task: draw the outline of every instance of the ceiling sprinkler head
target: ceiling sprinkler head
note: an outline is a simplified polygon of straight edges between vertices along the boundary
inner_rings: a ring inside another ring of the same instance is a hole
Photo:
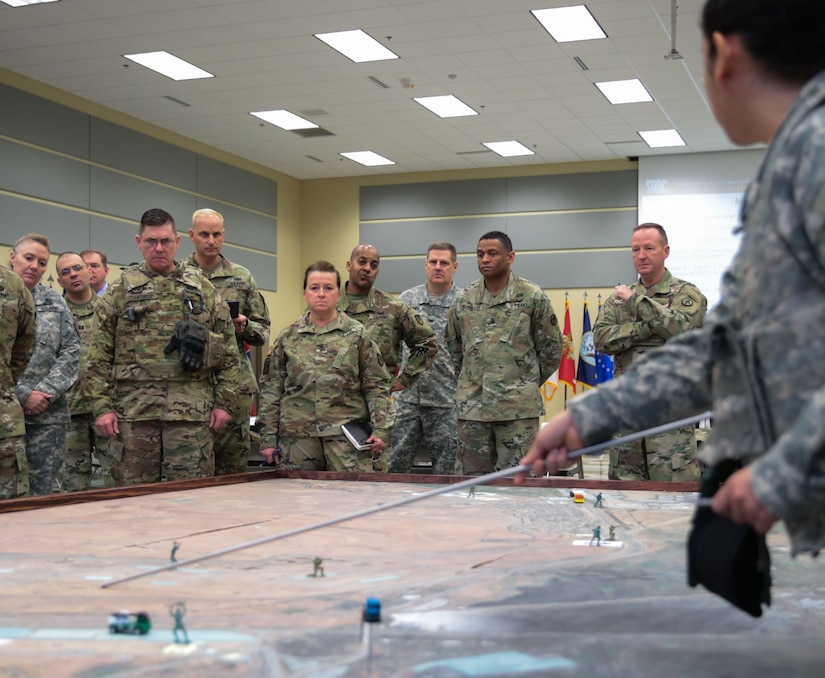
[[[674,48],[670,50],[670,52],[663,56],[667,60],[682,60],[683,58],[679,51]]]
[[[410,89],[414,88],[414,83],[410,78],[404,77],[406,78],[401,78],[399,82],[400,82],[404,89]]]

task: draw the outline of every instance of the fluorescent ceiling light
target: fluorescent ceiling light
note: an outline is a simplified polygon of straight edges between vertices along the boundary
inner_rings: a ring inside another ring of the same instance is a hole
[[[548,9],[532,10],[530,11],[554,39],[559,43],[585,40],[602,39],[607,37],[586,6],[581,5]]]
[[[144,53],[127,54],[123,56],[165,76],[177,81],[215,77],[214,75],[165,51],[156,51]]]
[[[396,163],[378,154],[371,151],[359,151],[357,152],[342,152],[340,155],[368,167],[387,165],[394,165]]]
[[[514,140],[512,141],[490,142],[484,142],[483,145],[499,155],[503,157],[510,157],[534,155],[534,152],[519,142]]]
[[[681,146],[686,146],[685,142],[675,129],[669,129],[667,130],[641,131],[638,133],[651,148],[655,148]]]
[[[395,59],[400,57],[363,31],[359,29],[338,32],[315,34],[317,38],[356,63]]]
[[[478,113],[459,99],[452,95],[442,95],[444,96],[421,97],[412,99],[440,117],[445,118],[478,115]]]
[[[302,129],[310,129],[319,127],[320,126],[307,120],[286,110],[272,110],[268,111],[250,112],[250,114],[269,123],[288,131]]]
[[[2,2],[12,7],[20,7],[29,5],[46,3],[58,1],[59,0],[0,0]]]
[[[594,83],[597,87],[608,100],[612,104],[622,104],[654,101],[652,97],[640,80],[636,79],[602,82]]]

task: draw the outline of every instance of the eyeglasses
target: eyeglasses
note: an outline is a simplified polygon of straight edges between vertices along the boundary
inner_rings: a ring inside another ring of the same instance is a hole
[[[168,238],[160,239],[151,238],[141,239],[142,243],[151,249],[156,249],[159,244],[163,249],[167,249],[173,246],[175,242],[175,239]]]
[[[87,267],[85,265],[75,264],[73,266],[61,269],[58,272],[60,276],[65,276],[69,275],[71,271],[78,272],[83,270]]]

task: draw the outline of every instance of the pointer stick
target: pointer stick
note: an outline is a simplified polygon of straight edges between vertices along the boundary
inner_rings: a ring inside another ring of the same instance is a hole
[[[161,572],[178,568],[249,548],[355,519],[430,498],[438,495],[488,483],[495,480],[529,472],[531,467],[527,465],[519,465],[437,488],[429,491],[358,511],[335,518],[286,531],[202,555],[161,566],[102,584],[103,589]],[[661,433],[706,419],[711,418],[711,412],[704,413],[586,447],[568,453],[568,458],[573,459],[586,455],[597,454],[609,448]]]

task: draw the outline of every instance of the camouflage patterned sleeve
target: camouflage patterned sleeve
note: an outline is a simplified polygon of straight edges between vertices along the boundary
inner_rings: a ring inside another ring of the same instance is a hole
[[[58,297],[60,307],[60,316],[57,321],[59,334],[59,349],[49,370],[33,389],[57,396],[64,394],[77,380],[79,373],[80,340],[71,311],[62,299]]]
[[[709,409],[711,404],[711,331],[707,327],[697,331],[679,335],[655,350],[645,353],[618,379],[603,383],[568,402],[568,407],[583,441],[587,444],[602,442],[621,430],[636,431],[673,421]],[[668,379],[662,379],[662,375],[668,375]]]
[[[456,377],[460,374],[462,365],[463,357],[460,323],[457,310],[460,302],[460,297],[457,297],[453,304],[449,309],[445,329],[445,339],[455,370]]]
[[[247,343],[253,346],[264,346],[268,343],[270,328],[270,318],[266,302],[251,275],[249,279],[250,286],[240,312],[247,317],[247,327],[237,336]]]
[[[650,327],[651,332],[667,340],[676,335],[701,326],[707,310],[707,301],[695,285],[688,283],[682,283],[676,290],[668,305],[664,305],[644,296],[635,295],[628,300],[627,304],[632,312]]]
[[[604,303],[600,313],[592,329],[595,348],[602,353],[610,355],[616,355],[644,342],[651,337],[653,333],[648,322],[636,319],[635,314],[630,313],[626,303],[620,303],[611,295]]]
[[[285,355],[283,350],[282,333],[271,347],[265,361],[261,377],[261,387],[260,408],[257,419],[260,429],[261,449],[278,448],[281,399],[283,395],[285,381],[287,376],[286,369]]]
[[[402,330],[403,340],[410,352],[402,373],[398,375],[398,379],[405,387],[409,387],[416,377],[432,365],[435,361],[438,351],[437,338],[433,330],[420,314],[403,303]]]
[[[15,383],[20,379],[34,351],[36,343],[36,307],[32,296],[28,289],[20,281],[20,291],[17,312],[17,334],[11,350],[11,357],[10,364],[12,376]]]
[[[93,418],[115,411],[113,400],[113,385],[112,373],[114,362],[114,339],[117,327],[118,315],[113,302],[120,296],[117,292],[122,292],[122,287],[115,282],[95,306],[92,334],[86,360],[85,391],[90,405]]]
[[[539,365],[540,377],[539,383],[543,384],[553,373],[559,367],[562,355],[563,341],[557,317],[547,296],[543,292],[537,297],[533,321],[533,340]]]
[[[359,345],[359,365],[361,389],[369,411],[374,435],[388,444],[391,440],[391,432],[394,422],[394,413],[388,388],[389,376],[378,345],[365,333]]]

